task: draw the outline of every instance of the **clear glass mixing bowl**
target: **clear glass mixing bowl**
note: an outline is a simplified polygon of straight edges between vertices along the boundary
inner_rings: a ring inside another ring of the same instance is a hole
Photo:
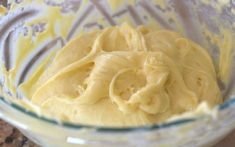
[[[11,8],[12,10],[3,14],[0,20],[0,36],[1,62],[3,66],[0,71],[0,90],[1,94],[0,105],[0,117],[18,128],[28,137],[38,144],[44,146],[76,146],[80,145],[95,146],[191,146],[209,146],[215,143],[235,127],[235,105],[234,88],[233,86],[228,100],[219,106],[217,106],[218,114],[214,118],[212,114],[189,118],[184,118],[151,126],[123,128],[109,128],[94,126],[90,126],[79,124],[73,124],[66,122],[60,122],[41,116],[12,101],[20,95],[14,95],[14,88],[17,92],[17,86],[28,78],[35,68],[47,56],[52,52],[58,50],[63,47],[65,43],[81,32],[97,29],[101,29],[107,26],[121,24],[124,20],[135,25],[150,24],[177,31],[198,43],[208,50],[216,64],[219,57],[218,47],[210,41],[203,30],[208,30],[213,33],[218,35],[223,40],[220,29],[225,28],[234,34],[235,32],[235,2],[232,0],[219,0],[215,1],[201,0],[135,0],[126,1],[122,2],[114,0],[62,0],[60,1],[46,0],[41,3],[36,3],[43,0],[37,0],[30,2],[25,0],[21,1],[12,1],[8,2],[8,9]],[[16,45],[19,40],[21,35],[28,36],[31,34],[29,41],[22,42],[31,50],[26,50]],[[15,80],[9,80],[6,73],[3,69],[9,71],[20,62],[20,69],[14,72]],[[32,42],[38,41],[41,35],[45,31],[49,37],[45,40],[40,42],[35,46]],[[25,52],[24,57],[19,60],[16,59],[18,52]],[[49,24],[53,29],[53,31],[49,31],[44,28]],[[49,9],[53,9],[52,13],[47,13]]]

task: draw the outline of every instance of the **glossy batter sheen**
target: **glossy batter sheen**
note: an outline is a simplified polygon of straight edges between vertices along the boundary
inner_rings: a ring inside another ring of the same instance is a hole
[[[37,82],[32,84],[33,79],[22,84],[21,88],[26,96],[30,98],[33,103],[41,107],[41,109],[49,115],[64,120],[78,123],[107,126],[134,126],[138,125],[151,124],[164,121],[174,115],[193,110],[202,102],[207,102],[210,106],[214,106],[222,101],[216,79],[216,75],[212,60],[208,53],[198,45],[176,33],[166,30],[154,30],[141,26],[136,29],[126,24],[119,26],[107,28],[103,30],[83,34],[71,41],[60,51],[42,74],[38,78]]]

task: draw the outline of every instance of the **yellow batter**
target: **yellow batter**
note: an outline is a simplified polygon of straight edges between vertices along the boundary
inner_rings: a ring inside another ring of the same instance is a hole
[[[64,120],[78,123],[107,126],[132,126],[150,124],[161,122],[174,115],[188,111],[195,110],[201,102],[207,102],[209,106],[214,106],[222,101],[220,91],[217,84],[216,77],[216,73],[210,56],[202,47],[174,32],[166,30],[152,30],[145,26],[141,26],[136,29],[126,24],[122,24],[124,25],[107,28],[103,30],[83,34],[71,41],[62,49],[57,54],[53,60],[42,74],[35,73],[32,78],[20,86],[25,95],[30,98],[33,103],[37,105],[50,116]]]

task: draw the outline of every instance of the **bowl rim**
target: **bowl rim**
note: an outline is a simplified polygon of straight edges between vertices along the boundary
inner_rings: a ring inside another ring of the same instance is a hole
[[[134,132],[142,130],[143,131],[149,131],[158,130],[166,128],[175,127],[180,125],[184,125],[186,124],[195,122],[200,120],[203,117],[199,117],[183,118],[167,122],[152,124],[154,125],[146,125],[134,127],[105,127],[101,126],[89,125],[74,123],[63,121],[56,121],[55,119],[46,117],[42,115],[38,115],[37,113],[26,109],[22,106],[13,102],[11,102],[11,103],[4,98],[5,97],[0,96],[0,102],[2,102],[7,105],[11,107],[15,110],[20,112],[33,118],[44,122],[47,123],[58,126],[73,129],[77,129],[75,130],[87,128],[88,129],[94,129],[98,132],[102,132],[100,133],[107,132]],[[218,110],[221,111],[225,109],[228,109],[234,105],[235,105],[235,95],[232,95],[228,100],[221,104],[216,106],[217,108],[218,106]]]

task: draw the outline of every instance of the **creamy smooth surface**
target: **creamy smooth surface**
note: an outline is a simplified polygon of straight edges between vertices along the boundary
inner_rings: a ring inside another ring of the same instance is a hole
[[[209,106],[214,106],[222,101],[220,91],[216,79],[216,74],[210,55],[202,48],[193,42],[174,32],[166,30],[154,30],[144,26],[140,26],[136,29],[126,24],[119,26],[107,28],[103,30],[83,34],[71,41],[62,49],[58,53],[42,73],[42,69],[38,69],[30,79],[20,86],[26,97],[31,98],[32,102],[40,107],[47,115],[67,121],[86,124],[109,126],[134,126],[138,125],[151,124],[164,121],[174,115],[188,111],[195,110],[201,102],[207,102]]]

